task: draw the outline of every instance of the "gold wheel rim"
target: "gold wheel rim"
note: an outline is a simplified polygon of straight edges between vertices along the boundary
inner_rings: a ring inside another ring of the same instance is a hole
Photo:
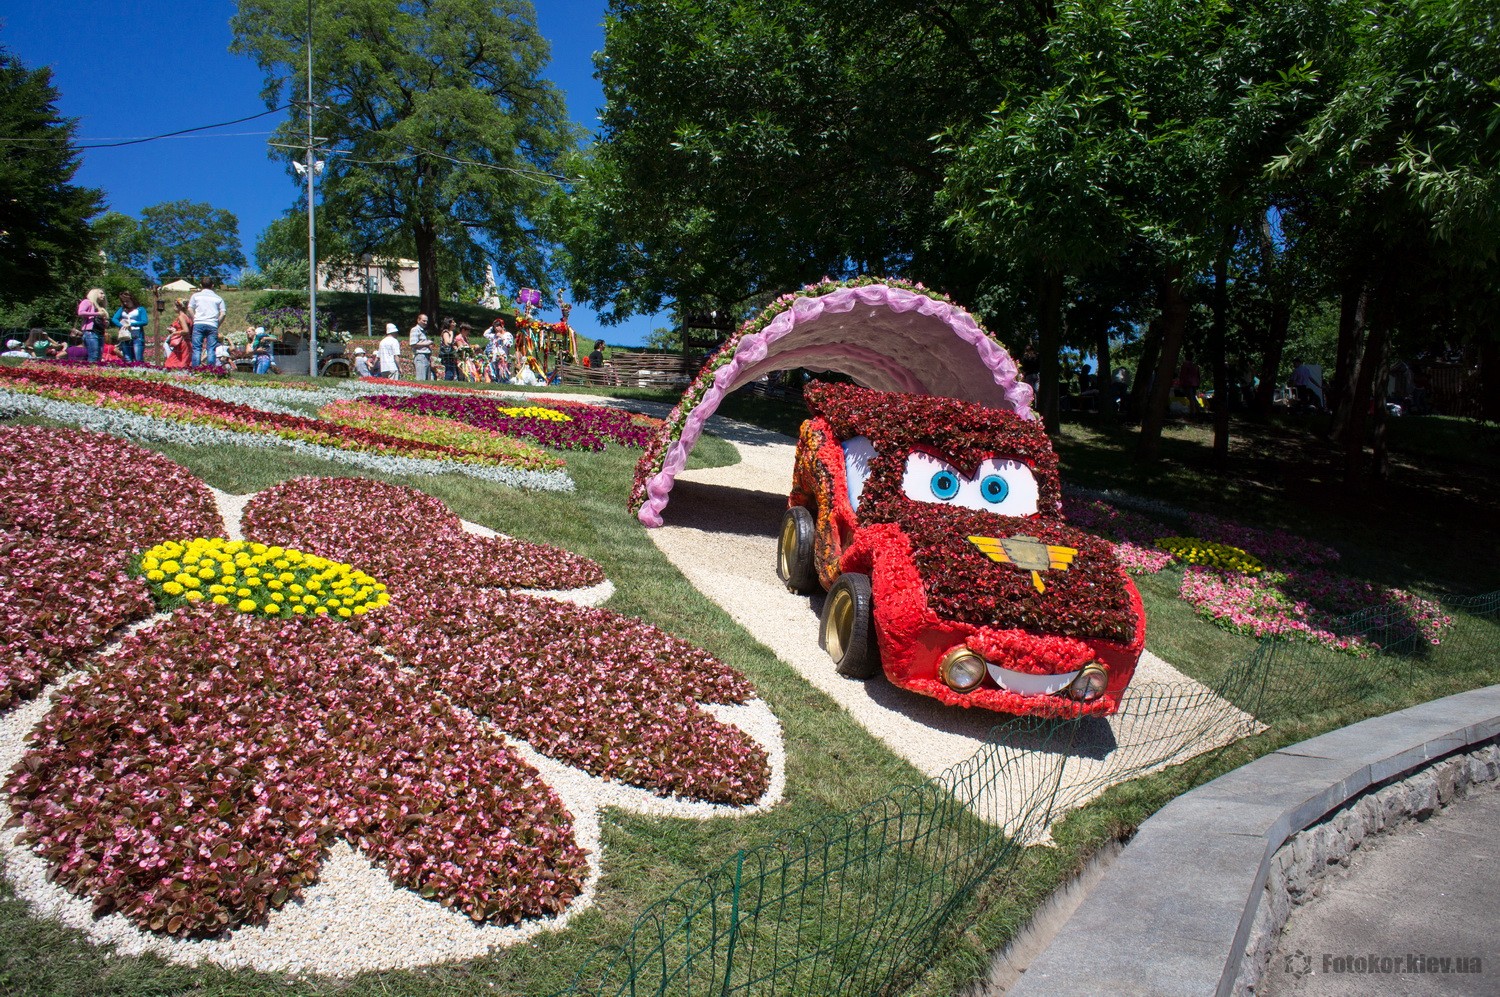
[[[791,569],[792,555],[796,542],[796,522],[793,517],[787,516],[784,522],[778,547],[778,568],[783,579],[790,579],[792,573]]]
[[[826,636],[826,645],[829,653],[835,662],[842,662],[847,652],[853,630],[854,618],[854,601],[847,588],[840,587],[829,597],[831,601],[828,613],[829,624]]]

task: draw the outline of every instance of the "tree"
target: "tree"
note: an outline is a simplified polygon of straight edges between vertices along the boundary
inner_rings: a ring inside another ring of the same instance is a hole
[[[55,105],[58,94],[51,82],[51,69],[30,70],[8,53],[0,51],[0,175],[0,305],[24,305],[50,295],[74,293],[76,275],[95,264],[96,234],[86,221],[102,208],[102,192],[72,184],[80,163],[74,144],[75,120],[59,117]]]
[[[150,256],[151,266],[159,280],[220,278],[225,271],[244,266],[245,260],[240,244],[237,218],[232,212],[214,208],[207,203],[176,200],[143,208],[140,228]]]
[[[322,4],[314,8],[314,130],[330,144],[316,154],[327,166],[317,183],[322,196],[321,231],[340,241],[351,257],[416,258],[422,309],[437,316],[444,276],[452,284],[481,284],[489,260],[502,282],[548,287],[548,258],[532,222],[560,161],[577,140],[560,92],[540,75],[550,51],[537,29],[532,5],[522,0],[367,0],[358,4]],[[302,0],[245,0],[233,20],[233,51],[251,56],[267,76],[263,92],[268,107],[305,99],[308,7]],[[305,104],[277,132],[278,143],[305,142]]]
[[[149,249],[145,233],[136,219],[120,212],[111,210],[101,215],[91,223],[99,244],[99,249],[108,265],[142,273],[149,265]]]

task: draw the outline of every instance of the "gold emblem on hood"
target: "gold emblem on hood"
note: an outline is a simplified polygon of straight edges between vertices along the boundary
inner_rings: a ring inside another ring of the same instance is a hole
[[[1077,556],[1077,549],[1064,546],[1047,544],[1038,538],[1024,535],[1018,535],[1007,538],[995,538],[969,535],[968,540],[991,559],[999,563],[1006,563],[1030,572],[1037,593],[1045,593],[1046,587],[1040,573],[1049,570],[1068,570]]]

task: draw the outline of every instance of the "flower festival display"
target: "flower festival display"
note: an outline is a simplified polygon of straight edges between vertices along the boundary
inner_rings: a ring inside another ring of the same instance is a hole
[[[597,799],[688,816],[765,805],[773,786],[768,745],[718,712],[757,708],[749,682],[710,654],[636,619],[517,591],[564,591],[604,582],[597,563],[546,545],[470,532],[441,501],[413,489],[362,479],[294,479],[251,497],[231,539],[209,489],[167,458],[106,436],[74,430],[0,429],[0,610],[6,630],[2,722],[31,715],[27,742],[6,780],[8,867],[42,860],[50,883],[88,901],[96,924],[132,924],[154,950],[184,961],[234,952],[233,940],[317,889],[334,852],[351,847],[414,902],[481,929],[541,924],[577,909],[599,877]],[[407,964],[411,929],[400,919],[367,927],[383,939],[374,954],[347,956],[351,968]],[[526,934],[467,935],[435,922],[450,952],[469,956]],[[340,520],[371,525],[353,532],[326,529]],[[277,934],[246,942],[274,949]],[[171,939],[193,939],[195,948],[170,948]],[[121,625],[157,616],[122,636]],[[49,703],[38,695],[58,677]]]
[[[1003,347],[968,313],[946,297],[916,284],[895,279],[863,277],[844,282],[824,281],[776,299],[755,318],[745,323],[708,361],[649,445],[637,465],[629,507],[647,527],[659,526],[672,486],[708,419],[726,395],[770,372],[800,367],[839,370],[876,389],[921,394],[939,392],[1015,413],[1030,420],[1032,391]]]
[[[565,412],[530,399],[519,405],[505,396],[488,393],[484,395],[465,394],[427,395],[375,395],[368,398],[369,403],[400,411],[455,419],[479,428],[507,435],[527,438],[556,449],[601,451],[610,442],[632,447],[644,447],[650,439],[650,430],[636,424],[631,413],[601,405],[571,404]]]
[[[885,393],[855,386],[819,383],[805,391],[811,417],[803,426],[778,551],[778,574],[793,591],[826,590],[819,636],[841,674],[866,679],[881,671],[894,684],[953,705],[1044,716],[1106,715],[1114,712],[1144,647],[1145,619],[1139,595],[1108,543],[1062,521],[1056,457],[1040,424],[1014,413],[942,396]]]

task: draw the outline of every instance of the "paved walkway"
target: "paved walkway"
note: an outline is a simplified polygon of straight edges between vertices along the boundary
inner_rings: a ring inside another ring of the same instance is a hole
[[[1500,993],[1500,812],[1500,791],[1490,790],[1456,802],[1429,819],[1377,837],[1353,854],[1349,871],[1324,880],[1323,895],[1294,910],[1260,992],[1271,997],[1295,995],[1382,997],[1389,995],[1492,995]]]

